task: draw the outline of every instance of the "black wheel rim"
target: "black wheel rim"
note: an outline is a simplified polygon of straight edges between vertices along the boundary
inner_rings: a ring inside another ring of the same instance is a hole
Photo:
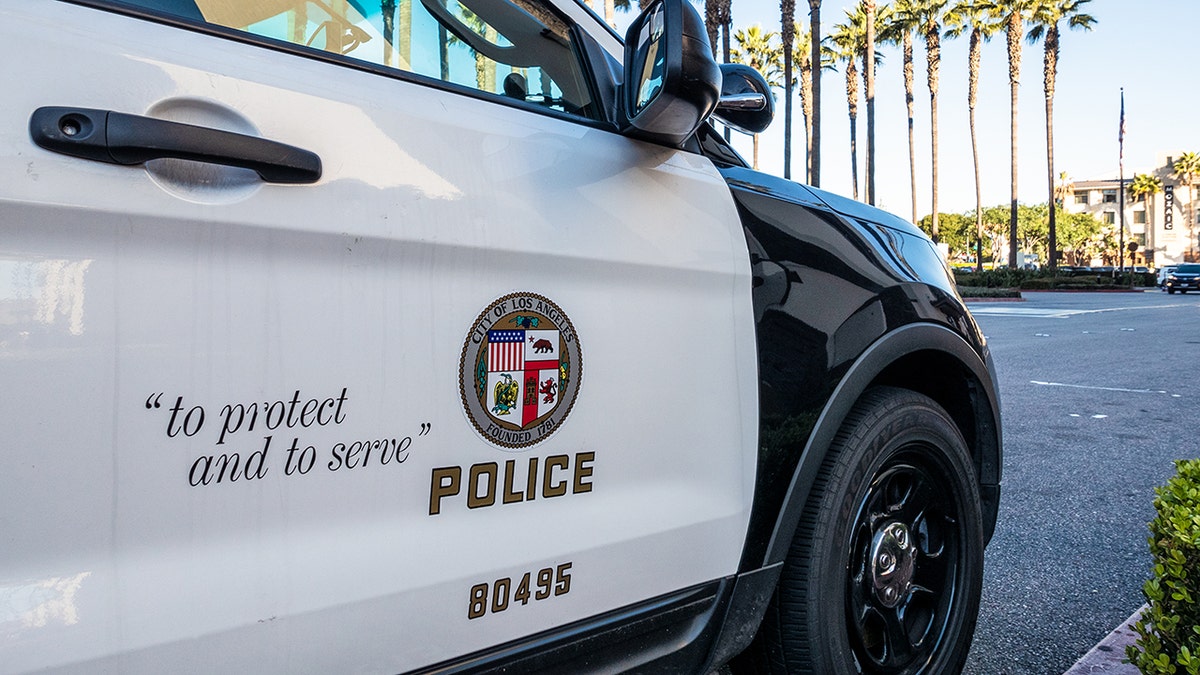
[[[850,537],[846,605],[851,644],[863,672],[920,673],[929,665],[946,638],[958,590],[963,538],[958,503],[945,473],[929,459],[932,449],[914,449],[893,455],[872,480],[858,507]]]

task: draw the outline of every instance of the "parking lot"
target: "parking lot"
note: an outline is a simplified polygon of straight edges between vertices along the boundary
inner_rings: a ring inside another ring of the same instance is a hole
[[[1145,602],[1140,589],[1149,572],[1146,523],[1153,515],[1153,489],[1172,475],[1174,459],[1198,456],[1196,402],[1200,395],[1197,364],[1200,360],[1200,296],[1150,293],[1026,293],[1024,302],[971,304],[972,310],[989,339],[999,373],[1004,417],[1004,480],[998,529],[986,555],[985,585],[978,628],[965,673],[989,674],[1061,673]]]

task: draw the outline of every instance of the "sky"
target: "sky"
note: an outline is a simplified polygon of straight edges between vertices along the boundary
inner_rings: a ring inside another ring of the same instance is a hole
[[[1118,139],[1121,87],[1125,96],[1126,131],[1124,149],[1125,177],[1154,169],[1162,156],[1200,150],[1200,84],[1193,50],[1200,39],[1200,0],[1093,0],[1083,7],[1097,20],[1091,31],[1062,30],[1061,47],[1054,103],[1055,176],[1065,170],[1072,180],[1116,179],[1120,157]],[[942,41],[939,96],[939,212],[961,213],[975,209],[975,192],[967,109],[967,39]],[[908,144],[901,57],[898,47],[883,46],[884,61],[876,73],[877,205],[910,219],[912,215]],[[1008,205],[1010,198],[1010,131],[1008,67],[1004,36],[1002,32],[983,47],[977,115],[983,206]],[[1021,203],[1045,203],[1048,199],[1042,45],[1023,44],[1018,111],[1018,193]],[[851,197],[849,126],[844,73],[826,70],[822,82],[822,188]],[[930,104],[923,41],[915,42],[915,131],[917,162],[917,212],[919,218],[932,211]],[[760,170],[783,175],[783,91],[777,95],[775,121],[760,137]],[[780,20],[778,0],[732,0],[734,30],[757,23],[776,31]],[[798,92],[794,99],[792,179],[804,180],[804,137]],[[820,9],[824,35],[858,0],[824,0]],[[865,180],[866,112],[860,79],[858,130],[860,192]],[[734,145],[749,162],[752,158],[751,139],[734,131]],[[807,0],[796,0],[798,21],[808,24]]]

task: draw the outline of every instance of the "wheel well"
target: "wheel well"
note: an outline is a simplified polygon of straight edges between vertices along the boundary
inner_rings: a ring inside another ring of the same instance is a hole
[[[990,401],[982,389],[983,385],[972,371],[950,353],[932,350],[924,350],[905,354],[886,367],[872,380],[871,385],[885,385],[909,389],[930,397],[948,413],[962,434],[972,455],[978,474],[980,484],[985,493],[1000,482],[1000,451],[997,432]],[[985,521],[990,520],[986,528],[989,539],[994,525],[994,504],[985,504]]]

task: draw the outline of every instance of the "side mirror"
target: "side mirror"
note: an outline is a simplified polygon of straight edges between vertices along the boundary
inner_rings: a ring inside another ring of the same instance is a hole
[[[727,63],[719,65],[723,76],[721,95],[714,116],[731,126],[748,134],[756,134],[765,131],[772,121],[774,100],[767,82],[760,72],[749,66],[737,63]]]
[[[621,107],[625,121],[625,131],[631,135],[678,146],[694,133],[715,108],[721,91],[722,73],[713,57],[703,22],[696,10],[687,0],[657,0],[630,25],[626,35],[624,81],[621,94]]]

